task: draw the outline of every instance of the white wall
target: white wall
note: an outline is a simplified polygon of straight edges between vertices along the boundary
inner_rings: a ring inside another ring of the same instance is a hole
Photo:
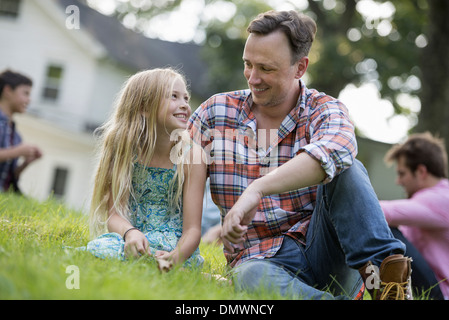
[[[70,207],[80,209],[86,210],[89,206],[93,184],[93,177],[96,165],[95,154],[95,143],[92,135],[84,134],[74,134],[61,129],[50,123],[28,115],[15,116],[18,131],[20,132],[24,142],[37,145],[43,151],[43,157],[30,165],[22,174],[19,185],[24,194],[39,200],[46,200],[51,192],[53,180],[54,172],[57,167],[67,168],[69,172],[66,188],[66,196],[62,198]]]
[[[91,107],[89,113],[89,122],[101,124],[110,116],[115,100],[125,81],[129,78],[132,73],[128,70],[122,68],[108,59],[106,59],[99,62],[97,66],[95,77],[94,93],[90,97],[89,104]]]
[[[65,27],[65,13],[51,1],[23,0],[21,7],[21,11],[17,19],[8,19],[0,18],[0,42],[2,46],[0,53],[0,70],[8,68],[21,72],[31,77],[34,82],[32,94],[32,101],[29,107],[30,111],[55,121],[66,128],[77,130],[83,127],[85,118],[89,113],[89,99],[95,92],[97,57],[102,49],[82,30],[70,30]],[[56,102],[49,102],[42,98],[42,93],[45,82],[47,68],[49,64],[61,65],[64,69],[60,95]]]

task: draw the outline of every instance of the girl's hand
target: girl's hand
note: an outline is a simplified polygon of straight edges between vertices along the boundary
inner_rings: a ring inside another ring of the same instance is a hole
[[[166,251],[163,251],[159,250],[157,251],[156,251],[155,255],[158,265],[159,270],[162,272],[167,272],[171,270],[173,266],[173,263],[172,254]]]
[[[169,260],[171,256],[170,252],[165,251],[161,250],[157,250],[154,256],[158,259],[162,259]]]
[[[146,254],[151,255],[149,248],[149,243],[147,239],[143,233],[136,229],[134,229],[129,231],[126,235],[125,247],[124,248],[125,256],[128,258],[138,258]]]

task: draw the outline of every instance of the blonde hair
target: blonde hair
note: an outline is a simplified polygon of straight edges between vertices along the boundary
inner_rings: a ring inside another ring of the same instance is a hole
[[[115,104],[115,110],[108,121],[99,129],[101,148],[99,154],[99,161],[96,174],[89,219],[91,235],[95,237],[106,232],[110,209],[114,209],[118,215],[132,223],[129,208],[129,199],[134,196],[132,185],[132,176],[135,162],[139,161],[146,165],[150,162],[154,153],[157,137],[156,130],[157,116],[160,108],[167,108],[175,80],[180,79],[186,84],[185,78],[178,72],[170,68],[141,71],[128,79],[119,94]],[[177,180],[177,188],[176,193],[170,201],[174,206],[180,206],[184,178],[183,165],[179,164],[171,185],[172,191]]]

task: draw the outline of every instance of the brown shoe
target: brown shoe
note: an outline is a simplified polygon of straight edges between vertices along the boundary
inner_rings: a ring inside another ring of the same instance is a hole
[[[366,287],[373,300],[413,300],[411,288],[411,263],[412,259],[399,254],[386,257],[379,268],[370,262],[361,268],[359,270]]]

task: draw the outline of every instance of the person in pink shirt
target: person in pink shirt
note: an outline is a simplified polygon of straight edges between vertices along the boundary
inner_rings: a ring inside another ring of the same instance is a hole
[[[381,206],[385,214],[386,219],[392,230],[394,235],[405,243],[407,255],[413,258],[412,266],[413,270],[412,277],[412,286],[425,286],[428,282],[429,296],[434,299],[442,298],[439,288],[445,300],[449,299],[449,182],[447,172],[448,166],[447,155],[443,141],[434,137],[429,133],[413,134],[402,144],[394,146],[386,155],[386,162],[396,162],[397,168],[397,183],[403,187],[408,197],[407,199],[380,201]]]

